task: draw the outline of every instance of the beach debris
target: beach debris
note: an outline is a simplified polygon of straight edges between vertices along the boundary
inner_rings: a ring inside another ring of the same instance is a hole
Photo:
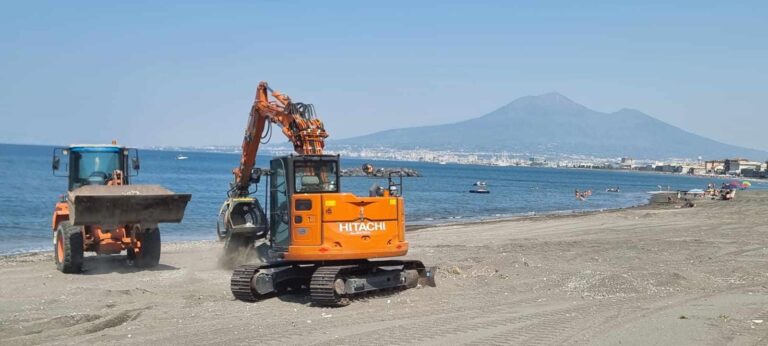
[[[764,320],[760,320],[756,319],[751,321],[756,324],[760,324],[764,322]]]
[[[449,269],[449,273],[457,275],[461,275],[463,273],[461,269],[459,267],[455,266],[453,266],[453,267]]]
[[[679,319],[682,319],[680,320],[685,319],[690,319],[685,315],[680,315]]]

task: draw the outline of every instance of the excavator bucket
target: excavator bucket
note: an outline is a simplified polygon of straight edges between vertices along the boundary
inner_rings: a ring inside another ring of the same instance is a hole
[[[175,223],[181,222],[187,204],[191,198],[191,194],[177,194],[158,185],[121,185],[117,186],[90,185],[81,187],[69,192],[67,198],[70,210],[70,221],[75,225],[118,225],[142,223],[147,224],[153,224],[166,222]]]

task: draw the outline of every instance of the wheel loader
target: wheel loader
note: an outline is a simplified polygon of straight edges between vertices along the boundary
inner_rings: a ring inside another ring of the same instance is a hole
[[[161,251],[161,238],[158,223],[167,222],[180,223],[191,194],[176,194],[158,185],[130,185],[130,178],[138,174],[140,163],[137,150],[119,146],[114,142],[109,145],[75,145],[54,149],[52,165],[54,176],[68,177],[68,191],[56,204],[52,219],[54,259],[58,270],[64,273],[79,273],[83,268],[84,252],[93,252],[100,255],[119,254],[126,250],[127,259],[137,267],[146,268],[158,265]]]

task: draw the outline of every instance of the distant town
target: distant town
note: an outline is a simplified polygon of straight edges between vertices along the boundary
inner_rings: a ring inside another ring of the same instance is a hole
[[[768,179],[768,162],[756,161],[745,158],[723,158],[708,160],[702,158],[692,159],[687,158],[656,160],[636,159],[631,157],[605,158],[583,155],[545,154],[476,152],[422,149],[363,148],[343,147],[329,147],[325,152],[329,154],[337,154],[347,158],[400,161],[471,165],[568,168],[639,171],[707,176],[727,176],[760,179]],[[239,147],[225,146],[199,148],[157,147],[148,149],[167,150],[239,153]],[[262,150],[269,155],[283,155],[293,153],[292,147],[285,145],[269,145]]]
[[[411,150],[394,150],[383,149],[364,149],[358,150],[342,149],[334,152],[346,157],[352,157],[385,160],[429,162],[444,164],[462,164],[496,166],[514,166],[568,168],[621,170],[648,171],[654,172],[696,175],[720,175],[735,176],[747,178],[768,178],[768,162],[760,162],[742,158],[727,158],[715,160],[692,159],[674,159],[662,161],[652,160],[637,160],[630,157],[614,158],[603,158],[583,156],[573,156],[561,155],[557,157],[551,157],[531,155],[516,153],[496,153],[437,151],[421,149]]]

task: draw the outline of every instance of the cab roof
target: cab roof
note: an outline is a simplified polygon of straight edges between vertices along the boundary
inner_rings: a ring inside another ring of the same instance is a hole
[[[74,152],[120,152],[126,149],[124,146],[115,145],[81,144],[76,145],[71,145],[68,149]]]
[[[72,144],[68,147],[73,148],[112,148],[121,149],[125,148],[125,146],[112,144]]]

